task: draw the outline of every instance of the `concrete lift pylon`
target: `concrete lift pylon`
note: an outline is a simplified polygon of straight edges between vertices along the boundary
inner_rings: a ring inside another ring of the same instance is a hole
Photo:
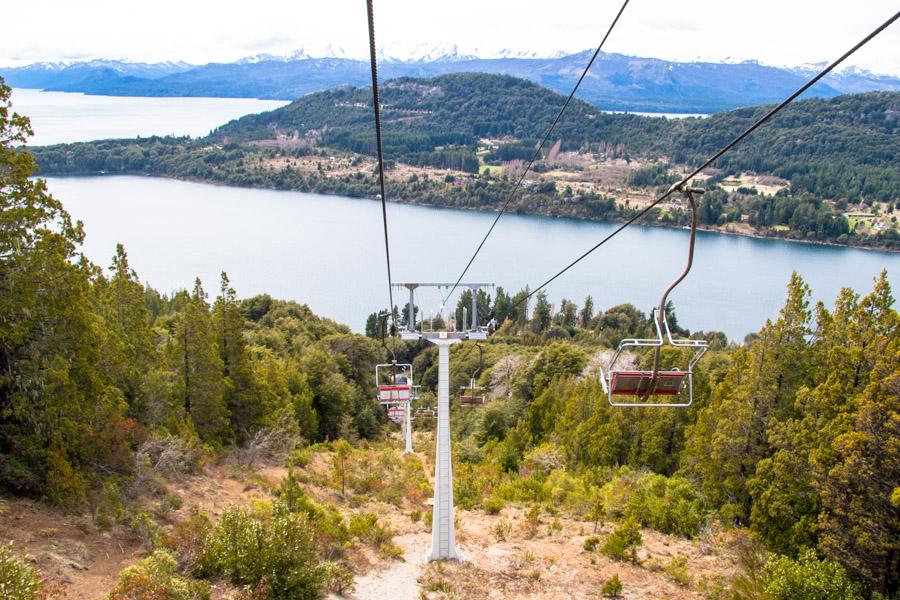
[[[437,418],[435,461],[435,478],[432,529],[432,543],[425,553],[428,561],[455,559],[461,558],[455,543],[455,533],[453,487],[449,409],[449,375],[450,371],[449,348],[455,343],[465,340],[484,340],[488,337],[489,327],[478,324],[477,293],[481,288],[492,288],[494,284],[482,283],[459,283],[455,287],[472,290],[472,310],[471,327],[462,331],[434,331],[424,332],[416,329],[415,300],[414,296],[415,290],[421,287],[440,288],[453,288],[454,283],[404,283],[393,285],[399,288],[406,288],[409,292],[408,312],[405,326],[400,332],[401,339],[408,340],[426,339],[438,347],[439,355],[438,359],[439,371],[438,377]]]

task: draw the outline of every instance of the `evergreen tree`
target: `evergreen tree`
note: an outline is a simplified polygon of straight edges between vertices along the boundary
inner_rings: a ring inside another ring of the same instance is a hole
[[[32,133],[28,120],[10,111],[10,89],[0,81],[0,487],[22,493],[45,494],[52,500],[64,503],[81,503],[96,472],[128,472],[132,463],[127,458],[132,426],[123,416],[125,405],[122,394],[109,380],[103,350],[112,336],[94,310],[90,277],[95,271],[77,252],[83,236],[80,226],[73,223],[61,204],[48,193],[45,181],[31,178],[38,171],[32,154],[13,145],[24,144]]]
[[[803,363],[809,331],[808,287],[795,272],[788,286],[788,299],[777,320],[767,324],[749,349],[741,349],[733,356],[731,368],[717,388],[709,407],[700,411],[696,423],[691,426],[682,463],[686,471],[699,479],[708,498],[718,505],[726,505],[738,522],[749,523],[751,508],[751,497],[747,485],[754,473],[758,462],[769,456],[772,450],[768,427],[770,423],[793,416],[794,397],[799,387],[810,382],[810,369]]]
[[[199,279],[196,279],[194,289],[182,311],[175,322],[169,354],[171,367],[176,374],[175,395],[181,400],[185,413],[190,416],[196,429],[204,440],[221,443],[229,437],[229,416],[224,394],[223,379],[223,362],[218,352],[216,332],[213,327],[206,295]]]
[[[900,587],[900,506],[898,490],[900,479],[900,342],[895,338],[890,349],[881,359],[875,369],[873,382],[866,387],[851,429],[835,439],[831,447],[836,459],[835,464],[820,481],[823,505],[817,531],[821,537],[821,545],[827,555],[844,566],[851,574],[885,597],[895,597]]]
[[[594,316],[594,305],[592,296],[588,295],[585,299],[584,305],[579,314],[579,324],[584,329],[589,329]]]
[[[541,291],[537,293],[535,307],[531,322],[531,331],[535,333],[541,333],[547,329],[550,325],[552,320],[552,306],[547,299],[545,292]]]
[[[145,290],[130,265],[123,246],[118,243],[112,264],[109,268],[111,276],[108,281],[101,276],[94,279],[94,288],[98,298],[98,311],[115,337],[106,348],[118,350],[119,356],[114,365],[108,365],[112,378],[124,394],[129,407],[129,413],[143,423],[147,423],[147,402],[144,389],[146,380],[158,367],[160,358],[150,325],[150,317]]]
[[[257,388],[244,335],[244,319],[226,273],[222,272],[221,277],[220,294],[216,301],[213,316],[213,326],[215,330],[219,356],[223,366],[223,378],[224,402],[230,416],[233,435],[238,442],[245,440],[253,431],[262,425],[263,407],[259,400]]]

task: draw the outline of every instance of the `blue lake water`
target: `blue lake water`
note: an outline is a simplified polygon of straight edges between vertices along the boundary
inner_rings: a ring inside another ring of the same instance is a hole
[[[235,188],[146,177],[111,176],[49,179],[49,188],[86,228],[85,254],[97,264],[108,266],[117,242],[124,243],[132,264],[142,279],[165,292],[191,286],[198,275],[213,297],[218,289],[219,272],[226,271],[240,297],[261,293],[308,303],[315,312],[362,330],[367,315],[388,303],[380,202],[314,194]],[[681,324],[691,329],[721,330],[738,340],[778,314],[792,270],[800,272],[813,289],[813,299],[831,304],[842,286],[870,292],[873,278],[886,267],[896,284],[900,255],[870,251],[705,233],[699,235],[693,272],[671,296]],[[580,302],[590,293],[598,310],[629,301],[645,311],[655,305],[663,289],[684,267],[689,233],[679,230],[632,226],[548,287],[548,295],[555,304],[563,297]],[[492,281],[511,291],[540,284],[618,225],[505,214],[466,278],[471,281]],[[454,281],[493,218],[494,214],[388,204],[393,276],[395,281]],[[442,302],[435,291],[417,299],[424,312],[435,313]],[[397,293],[396,304],[406,297]]]
[[[218,126],[244,115],[275,109],[288,103],[283,101],[215,98],[146,98],[99,96],[76,93],[52,92],[16,88],[12,94],[13,110],[30,117],[35,135],[29,143],[33,146],[103,139],[158,135],[201,136]]]

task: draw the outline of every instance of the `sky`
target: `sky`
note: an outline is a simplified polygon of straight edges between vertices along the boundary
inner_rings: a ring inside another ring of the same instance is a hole
[[[255,0],[246,3],[229,0],[31,0],[18,4],[14,19],[7,20],[0,38],[0,66],[15,66],[42,61],[68,61],[104,58],[144,62],[185,61],[194,64],[231,61],[257,54],[287,55],[301,48],[314,57],[342,52],[357,59],[368,56],[365,0]],[[688,61],[697,60],[727,61],[756,60],[768,65],[791,66],[832,60],[899,10],[898,0],[753,0],[632,0],[604,49],[629,55]],[[596,47],[621,4],[621,0],[572,0],[534,1],[459,0],[436,2],[425,0],[375,0],[377,46],[388,56],[407,57],[426,47],[457,45],[462,53],[491,57],[504,50],[548,56],[560,52],[573,52]],[[900,25],[899,21],[854,56],[847,64],[886,74],[900,75]]]

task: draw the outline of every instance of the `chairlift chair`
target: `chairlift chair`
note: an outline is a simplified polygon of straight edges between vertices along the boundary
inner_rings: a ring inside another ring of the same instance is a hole
[[[479,406],[485,404],[485,397],[480,393],[484,391],[484,388],[480,386],[475,386],[475,378],[473,377],[470,381],[470,386],[461,386],[460,391],[460,404],[464,406]]]
[[[485,397],[483,394],[484,388],[480,386],[475,385],[476,379],[483,367],[483,347],[476,342],[476,346],[479,351],[479,366],[471,377],[469,386],[461,386],[459,399],[462,406],[479,406],[485,404]]]
[[[689,407],[693,401],[693,368],[709,347],[705,340],[673,338],[666,316],[666,306],[668,295],[689,273],[693,260],[697,220],[697,207],[693,195],[703,193],[702,189],[684,187],[684,182],[679,182],[672,188],[685,194],[691,206],[692,214],[688,260],[684,271],[664,292],[659,305],[652,313],[657,336],[650,339],[630,338],[620,342],[606,369],[600,368],[600,382],[611,406],[618,407]],[[623,352],[630,348],[655,347],[652,370],[633,370],[617,369],[616,364]],[[680,348],[694,349],[694,354],[684,371],[677,368],[661,371],[659,367],[661,348],[665,345]],[[674,401],[664,402],[649,401],[654,397],[671,397]],[[686,401],[679,401],[678,397],[687,392]],[[634,398],[620,401],[616,398]]]
[[[399,364],[393,361],[389,363],[376,365],[375,370],[377,397],[379,403],[385,406],[390,406],[410,403],[413,395],[413,377],[411,364]]]
[[[405,421],[407,408],[399,406],[392,406],[388,408],[388,418],[395,423],[401,424]]]

